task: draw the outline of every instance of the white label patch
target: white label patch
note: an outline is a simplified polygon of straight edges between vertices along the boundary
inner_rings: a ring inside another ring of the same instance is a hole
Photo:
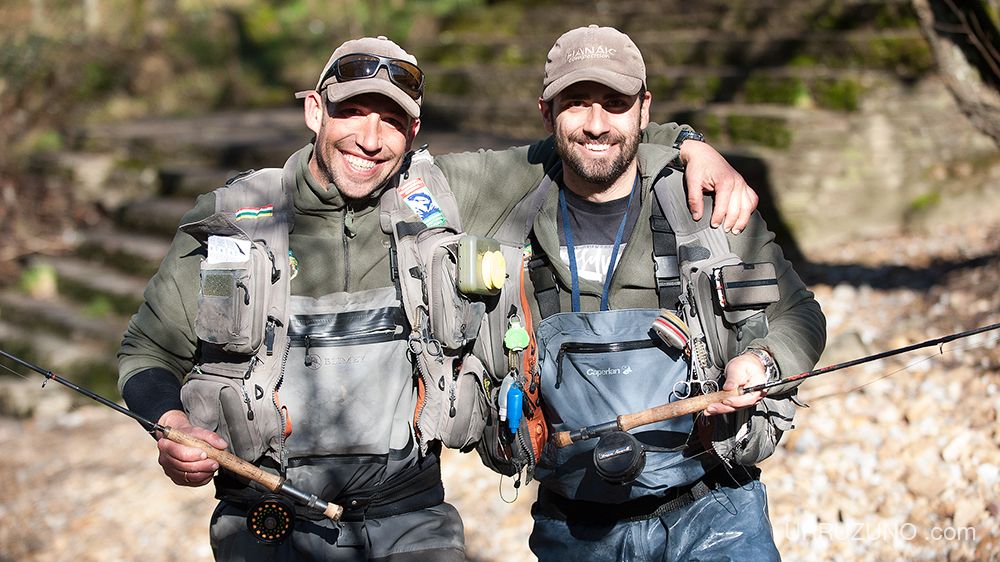
[[[248,240],[224,236],[210,235],[208,241],[208,248],[207,263],[238,263],[248,261],[250,257],[250,252],[251,242]]]

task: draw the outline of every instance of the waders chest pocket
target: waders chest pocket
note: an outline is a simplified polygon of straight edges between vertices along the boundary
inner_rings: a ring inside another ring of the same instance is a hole
[[[261,244],[256,243],[251,246],[250,255],[246,261],[217,263],[206,261],[201,263],[199,300],[195,326],[196,335],[203,341],[220,346],[227,352],[250,355],[256,353],[262,343],[267,313],[267,286],[271,283],[277,271],[271,253]]]

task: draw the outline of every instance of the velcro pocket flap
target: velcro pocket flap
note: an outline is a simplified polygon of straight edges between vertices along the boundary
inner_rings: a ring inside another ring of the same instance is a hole
[[[255,354],[262,343],[268,308],[268,290],[276,271],[273,257],[262,242],[254,242],[250,244],[248,258],[242,261],[215,262],[207,259],[201,263],[199,301],[195,324],[195,332],[199,339],[219,346],[227,352],[242,354]]]

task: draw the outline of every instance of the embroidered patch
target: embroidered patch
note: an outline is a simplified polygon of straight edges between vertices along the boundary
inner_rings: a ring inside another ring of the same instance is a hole
[[[235,216],[235,220],[238,221],[245,219],[255,219],[273,216],[273,204],[260,207],[252,207],[242,208],[236,211]]]
[[[446,218],[431,194],[423,180],[419,178],[412,178],[400,184],[397,190],[410,209],[429,227],[445,226]]]
[[[290,275],[289,280],[294,279],[298,275],[299,271],[299,263],[297,259],[291,250],[289,250],[288,255],[289,261]]]

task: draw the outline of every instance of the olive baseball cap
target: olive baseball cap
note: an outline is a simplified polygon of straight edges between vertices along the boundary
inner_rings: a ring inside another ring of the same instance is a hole
[[[625,34],[611,27],[601,27],[593,24],[587,27],[576,28],[565,33],[558,39],[548,53],[544,73],[542,100],[550,101],[565,88],[577,82],[592,81],[605,85],[623,94],[634,95],[642,89],[646,82],[646,69],[641,53],[633,41]]]
[[[374,76],[367,78],[339,81],[332,69],[337,60],[346,55],[353,54],[362,54],[375,55],[408,62],[416,66],[418,60],[385,36],[377,36],[346,41],[333,52],[320,75],[315,91],[322,93],[325,89],[327,98],[332,102],[338,102],[360,94],[369,93],[383,94],[393,100],[412,117],[419,118],[422,94],[415,99],[408,94],[391,80],[385,67],[379,68]],[[310,91],[296,92],[296,98],[304,98]]]

